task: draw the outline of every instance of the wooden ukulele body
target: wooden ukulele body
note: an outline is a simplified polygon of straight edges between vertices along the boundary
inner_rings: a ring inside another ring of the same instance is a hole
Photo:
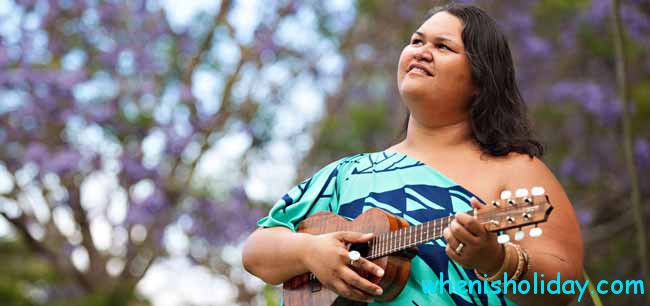
[[[377,208],[370,208],[355,219],[351,221],[330,212],[319,212],[304,220],[298,228],[298,232],[317,235],[339,231],[351,231],[376,234],[393,231],[409,226],[407,221]],[[321,284],[310,272],[293,278],[283,284],[283,298],[285,306],[300,306],[304,305],[323,306],[336,305],[357,306],[366,305],[366,303],[354,301],[341,297]],[[361,271],[357,271],[360,275],[383,288],[383,295],[375,297],[375,301],[389,301],[397,297],[407,283],[410,273],[411,261],[416,251],[412,250],[400,252],[371,260],[385,271],[382,278]]]

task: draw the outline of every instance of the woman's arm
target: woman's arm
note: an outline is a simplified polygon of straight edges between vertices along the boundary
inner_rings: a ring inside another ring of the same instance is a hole
[[[578,222],[572,205],[561,185],[550,170],[539,159],[526,156],[516,156],[507,171],[506,189],[515,190],[519,188],[530,188],[534,186],[540,186],[544,188],[554,208],[547,222],[539,225],[543,232],[542,236],[535,238],[528,237],[518,243],[530,256],[530,268],[523,279],[528,280],[532,286],[535,272],[537,272],[537,280],[539,284],[541,275],[544,274],[545,283],[556,278],[559,271],[561,280],[577,280],[583,283],[583,243]],[[577,295],[562,294],[556,295],[549,294],[543,295],[537,294],[507,294],[509,298],[521,305],[568,305]],[[509,233],[514,237],[514,230]]]
[[[372,262],[363,258],[356,261],[353,268],[349,265],[350,261],[346,244],[367,242],[374,235],[355,232],[347,232],[343,231],[319,235],[296,233],[287,228],[278,226],[269,228],[261,228],[252,233],[245,243],[243,254],[243,264],[246,270],[270,284],[280,284],[295,276],[309,272],[313,273],[324,286],[349,299],[367,302],[383,293],[382,288],[359,275],[355,270],[363,270],[381,277],[384,272],[381,268]]]
[[[251,234],[245,243],[243,251],[243,264],[245,269],[269,284],[280,284],[289,279],[297,275],[309,272],[303,261],[306,241],[312,235],[300,233],[294,233],[290,229],[278,226],[269,228],[259,228]]]

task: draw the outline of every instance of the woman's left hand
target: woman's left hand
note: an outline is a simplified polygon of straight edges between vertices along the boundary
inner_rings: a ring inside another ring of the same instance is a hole
[[[489,275],[498,271],[504,259],[505,254],[503,246],[497,243],[497,235],[486,230],[484,226],[477,221],[474,217],[466,213],[457,213],[454,219],[448,227],[443,230],[443,238],[447,240],[446,253],[448,257],[455,261],[465,268],[478,270]],[[472,197],[470,201],[472,208],[481,209],[484,205],[479,202],[476,198]],[[459,253],[455,252],[462,241],[463,246]]]

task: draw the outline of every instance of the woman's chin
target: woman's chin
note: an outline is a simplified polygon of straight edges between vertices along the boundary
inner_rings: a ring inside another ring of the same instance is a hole
[[[426,97],[430,95],[430,86],[424,86],[421,84],[414,84],[415,82],[406,81],[402,83],[399,89],[400,94],[403,98],[408,99],[421,99]]]

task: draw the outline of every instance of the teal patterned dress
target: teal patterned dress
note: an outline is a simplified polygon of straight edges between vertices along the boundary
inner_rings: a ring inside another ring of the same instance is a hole
[[[343,158],[328,165],[318,171],[312,176],[289,190],[257,224],[264,227],[283,226],[295,231],[302,220],[319,211],[329,211],[353,220],[369,208],[378,208],[407,220],[411,225],[415,225],[472,209],[469,200],[473,194],[433,168],[405,154],[389,151],[370,153],[363,153]],[[418,246],[419,252],[412,260],[411,275],[404,289],[395,300],[388,302],[376,302],[369,305],[423,306],[428,305],[493,305],[508,306],[516,304],[501,293],[481,292],[461,293],[446,286],[446,290],[425,290],[423,284],[436,284],[440,276],[455,283],[461,280],[476,282],[477,278],[471,269],[465,269],[446,255],[445,251],[446,241],[441,238]]]

